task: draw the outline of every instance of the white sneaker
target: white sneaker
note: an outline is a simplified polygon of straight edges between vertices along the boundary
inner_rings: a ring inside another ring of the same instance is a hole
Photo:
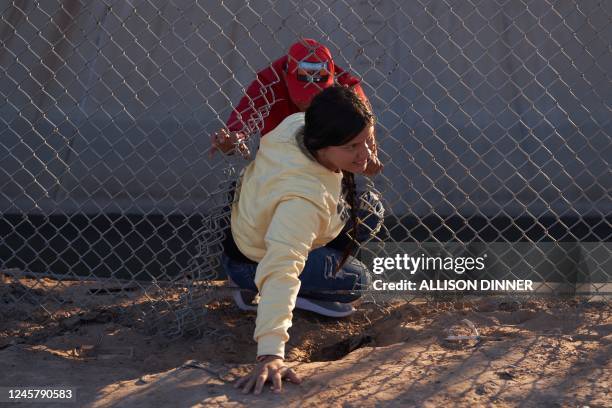
[[[298,295],[296,302],[296,308],[313,312],[328,317],[345,317],[352,314],[357,310],[349,303],[344,303],[311,299],[300,297]],[[229,282],[228,286],[238,288],[232,292],[233,298],[239,309],[246,311],[257,311],[257,306],[254,302],[256,295],[254,292],[247,290],[240,290],[236,284],[228,277]]]
[[[296,308],[313,312],[324,316],[333,317],[345,317],[352,314],[357,310],[349,303],[344,303],[303,298],[298,296],[296,302]]]
[[[253,292],[246,290],[234,290],[232,294],[235,302],[238,307],[242,310],[247,311],[257,311],[257,305],[253,302],[255,298],[256,294]]]

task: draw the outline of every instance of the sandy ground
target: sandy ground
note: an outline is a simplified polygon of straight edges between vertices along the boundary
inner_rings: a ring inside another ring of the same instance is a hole
[[[111,309],[97,308],[85,313],[64,316],[52,324],[37,324],[17,314],[4,318],[0,325],[0,386],[64,385],[77,388],[78,406],[98,407],[207,406],[390,406],[599,407],[612,406],[611,388],[612,312],[610,303],[575,300],[514,300],[495,298],[467,301],[423,301],[362,304],[356,315],[340,320],[323,318],[306,312],[296,311],[287,353],[289,362],[303,379],[301,386],[286,383],[282,394],[244,395],[232,388],[232,383],[249,369],[255,354],[255,344],[252,339],[255,314],[240,311],[227,299],[219,298],[207,305],[203,334],[169,342],[136,329],[123,318],[116,318]],[[447,335],[473,335],[465,319],[473,323],[481,338],[448,342]],[[32,406],[54,406],[32,402]],[[7,311],[7,301],[0,306]],[[22,403],[5,406],[28,406]],[[71,405],[59,402],[58,407]]]

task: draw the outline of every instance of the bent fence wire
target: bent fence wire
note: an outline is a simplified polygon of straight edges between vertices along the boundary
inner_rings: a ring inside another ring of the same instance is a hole
[[[611,140],[612,4],[598,1],[365,1],[225,1],[214,4],[197,1],[23,1],[4,2],[0,19],[0,210],[2,286],[0,312],[39,324],[107,307],[118,320],[124,311],[132,323],[172,336],[199,329],[206,303],[224,292],[219,258],[227,217],[227,192],[246,162],[237,156],[208,155],[209,135],[223,126],[231,111],[259,70],[284,54],[297,38],[315,38],[329,47],[337,64],[358,76],[378,118],[376,130],[384,172],[359,184],[379,191],[385,207],[385,225],[362,249],[360,257],[367,261],[404,254],[460,257],[488,255],[485,270],[463,274],[473,279],[533,279],[536,289],[531,296],[568,294],[607,299],[610,293]],[[423,280],[430,277],[450,279],[456,271],[411,272],[397,267],[385,280]],[[433,296],[426,293],[371,290],[366,291],[365,298],[381,303],[388,297]],[[254,129],[268,113],[264,108],[247,123]],[[254,152],[259,134],[249,140]],[[517,291],[496,292],[517,297]]]

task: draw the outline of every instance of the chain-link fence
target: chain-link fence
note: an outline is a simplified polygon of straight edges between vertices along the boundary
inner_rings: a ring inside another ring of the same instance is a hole
[[[377,138],[384,171],[372,180],[386,208],[385,227],[371,246],[364,247],[363,258],[412,252],[454,256],[488,254],[486,276],[504,279],[531,277],[537,286],[535,293],[609,295],[611,226],[610,175],[611,140],[612,4],[594,1],[352,1],[225,1],[215,4],[193,1],[13,1],[0,7],[0,155],[2,174],[0,185],[2,285],[0,311],[41,322],[102,308],[125,313],[130,320],[171,335],[198,327],[204,304],[221,292],[219,257],[224,229],[227,225],[226,193],[245,161],[236,156],[208,155],[211,134],[223,126],[258,71],[286,53],[289,46],[299,38],[315,38],[328,46],[336,64],[359,78],[377,116]],[[262,120],[268,111],[262,110],[251,120]],[[251,151],[256,152],[257,137],[250,138]],[[398,270],[400,279],[415,276]]]

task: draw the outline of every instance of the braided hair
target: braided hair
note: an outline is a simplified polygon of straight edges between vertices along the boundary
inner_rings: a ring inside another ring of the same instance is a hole
[[[312,156],[316,157],[317,150],[330,146],[340,146],[349,142],[367,127],[374,124],[375,118],[369,106],[350,88],[341,86],[332,86],[324,90],[315,97],[305,113],[305,125],[303,131],[304,146]],[[358,206],[354,173],[343,170],[342,189],[346,202],[350,209],[350,219],[352,223],[352,230],[349,234],[349,241],[345,248],[340,262],[336,269],[335,273],[342,267],[355,248],[358,223],[357,211]]]

